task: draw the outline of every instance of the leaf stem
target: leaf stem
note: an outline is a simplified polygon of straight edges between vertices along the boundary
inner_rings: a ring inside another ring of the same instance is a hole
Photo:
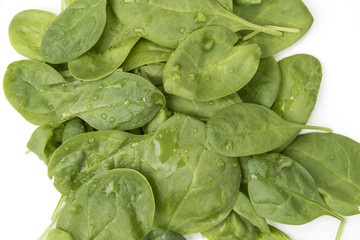
[[[261,32],[257,31],[253,31],[253,32],[249,34],[244,36],[242,40],[242,41],[246,41],[252,38]]]
[[[52,221],[56,216],[57,216],[60,211],[63,204],[64,202],[65,204],[66,198],[65,196],[61,196],[61,197],[55,209],[51,218]]]
[[[39,240],[43,240],[45,237],[53,227],[57,221],[60,215],[62,209],[61,208],[64,202],[65,204],[66,200],[66,197],[62,195],[57,205],[51,218],[52,222],[50,224],[38,239]]]
[[[53,227],[57,221],[59,217],[60,214],[58,214],[54,216],[54,218],[50,224],[38,239],[39,240],[43,240],[44,238],[49,232]]]
[[[341,238],[342,232],[344,228],[346,222],[345,221],[344,219],[343,221],[341,221],[338,231],[336,236],[336,240],[340,240]]]
[[[305,125],[301,127],[304,129],[311,130],[325,131],[326,132],[333,133],[332,129],[324,127],[314,126]]]
[[[276,30],[284,32],[295,33],[299,33],[300,31],[300,29],[292,28],[283,27],[279,26],[267,25],[264,26],[267,27],[274,29],[275,30]]]

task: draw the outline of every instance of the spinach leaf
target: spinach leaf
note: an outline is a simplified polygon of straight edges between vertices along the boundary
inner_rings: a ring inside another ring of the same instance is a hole
[[[83,133],[87,132],[87,130],[92,131],[92,129],[86,129],[85,127],[85,123],[79,118],[75,118],[70,120],[65,124],[62,136],[62,142],[65,142],[70,139],[74,137]]]
[[[106,16],[106,22],[104,30],[98,42],[87,52],[78,58],[69,62],[69,70],[74,77],[84,80],[95,80],[100,79],[114,72],[124,61],[135,44],[140,38],[134,33],[126,28],[113,13],[110,3],[107,5]]]
[[[258,46],[254,44],[244,44],[234,46],[238,40],[238,36],[227,28],[219,26],[208,26],[194,32],[181,43],[167,63],[163,73],[163,82],[165,92],[184,98],[191,100],[202,101],[208,101],[220,98],[236,92],[248,83],[255,74],[259,64],[260,50]]]
[[[47,166],[51,156],[56,149],[62,144],[62,140],[64,128],[65,124],[53,125],[55,126],[46,125],[39,127],[34,131],[30,139],[27,144],[27,148],[32,152],[36,154],[40,159],[40,160],[44,161]]]
[[[159,45],[150,41],[145,39],[141,39],[135,46],[131,51],[129,55],[126,59],[122,66],[125,71],[129,71],[142,66],[154,63],[166,62],[169,58],[173,50]]]
[[[327,131],[331,131],[330,129],[319,127],[300,125],[285,120],[280,117],[274,112],[264,106],[247,103],[237,103],[222,109],[209,119],[207,126],[207,132],[209,141],[216,151],[226,156],[234,156],[232,157],[246,156],[268,152],[280,146],[292,138],[294,130],[311,129]]]
[[[41,61],[45,61],[40,52],[40,47],[42,39],[44,34],[47,29],[55,19],[56,15],[50,12],[39,10],[32,9],[23,11],[15,15],[11,21],[9,26],[8,33],[10,42],[14,49],[20,54],[28,58]]]
[[[169,94],[165,94],[166,100],[166,105],[170,111],[186,114],[195,117],[202,119],[208,119],[220,110],[224,108],[233,104],[242,102],[238,94],[236,93],[224,97],[207,102],[190,100],[173,95]]]
[[[202,233],[201,234],[205,237],[210,240],[255,240],[260,232],[257,228],[244,218],[233,211],[232,211],[227,218],[220,223],[214,227]]]
[[[177,233],[167,230],[157,229],[155,230],[153,230],[146,235],[142,240],[186,240],[185,238]]]
[[[231,12],[233,11],[233,0],[215,0],[220,4],[226,9]]]
[[[42,40],[40,50],[42,55],[46,60],[47,62],[54,63],[63,63],[75,59],[93,47],[100,37],[104,29],[106,18],[106,0],[77,0],[62,12],[52,23],[45,33]]]
[[[255,210],[259,215],[271,220],[279,223],[297,225],[309,222],[323,215],[329,215],[342,221],[343,218],[331,211],[321,198],[316,188],[316,184],[311,176],[302,166],[291,159],[283,155],[276,153],[254,156],[248,163],[249,174],[251,178],[248,184],[249,197]]]
[[[234,6],[234,13],[242,18],[257,24],[264,25],[269,25],[280,26],[297,29],[301,32],[284,32],[282,37],[274,37],[267,34],[259,33],[247,42],[259,44],[262,54],[262,58],[272,56],[289,47],[301,39],[310,28],[314,20],[311,14],[305,5],[302,0],[263,0],[262,4],[248,5],[250,6],[242,5]]]
[[[61,194],[68,197],[78,190],[79,187],[94,176],[102,172],[116,168],[130,168],[140,170],[140,161],[143,156],[145,147],[150,140],[149,136],[135,135],[120,131],[97,131],[99,132],[88,133],[77,136],[66,142],[55,151],[48,166],[48,173],[49,177],[54,177],[54,185]]]
[[[171,230],[184,235],[204,231],[214,226],[220,222],[228,215],[236,201],[240,182],[240,170],[238,161],[233,158],[226,157],[216,153],[214,149],[207,143],[206,136],[206,128],[205,124],[188,116],[177,114],[172,117],[162,125],[152,138],[145,151],[141,166],[141,172],[146,176],[153,188],[157,209],[155,216],[158,224],[162,228]]]
[[[73,238],[70,233],[67,232],[63,230],[58,228],[53,228],[48,234],[46,238],[46,240],[73,240]]]
[[[322,70],[320,61],[312,56],[304,54],[298,54],[279,61],[279,66],[281,74],[281,82],[279,95],[271,109],[285,119],[300,124],[305,124],[308,120],[315,106],[322,76]]]
[[[291,240],[291,238],[286,235],[286,234],[282,232],[278,229],[272,226],[270,226],[271,233],[270,234],[266,233],[260,233],[259,238],[258,236],[257,240]]]
[[[264,218],[260,217],[255,211],[249,199],[246,195],[239,191],[239,195],[237,201],[234,206],[233,211],[237,213],[239,215],[246,219],[250,222],[255,226],[261,230],[259,231],[270,234],[271,233],[269,227],[269,226]]]
[[[359,174],[360,164],[360,144],[351,139],[341,135],[335,134],[310,133],[298,137],[284,152],[285,155],[291,157],[309,171],[316,183],[318,189],[324,200],[331,209],[345,216],[360,214],[360,178]]]
[[[175,48],[188,36],[186,35],[205,26],[214,25],[218,25],[228,27],[234,32],[245,29],[250,30],[255,30],[279,36],[282,33],[271,28],[259,26],[246,21],[230,12],[223,7],[217,2],[213,0],[185,0],[181,1],[175,0],[158,0],[155,2],[151,0],[124,1],[122,0],[110,0],[116,16],[129,28],[143,37],[163,46],[171,48]],[[165,18],[160,16],[166,16]]]
[[[274,57],[269,57],[261,60],[257,71],[255,75],[250,82],[246,85],[238,92],[241,98],[244,102],[257,104],[262,105],[269,108],[272,106],[276,99],[280,90],[281,75],[279,67]]]
[[[76,1],[79,1],[77,0],[64,0],[67,6],[69,6]]]
[[[69,82],[65,81],[61,75],[48,65],[33,61],[25,60],[12,63],[7,70],[4,79],[4,91],[7,98],[14,108],[26,119],[30,122],[36,125],[52,125],[60,123],[78,116],[95,128],[99,130],[107,130],[111,129],[128,130],[143,126],[152,119],[165,104],[165,99],[161,92],[154,87],[151,83],[141,77],[133,74],[121,72],[116,72],[101,80],[88,82],[83,82],[76,80]]]
[[[154,199],[150,185],[144,176],[134,170],[128,169],[114,169],[97,175],[84,184],[65,205],[61,212],[57,223],[57,227],[72,234],[74,239],[88,240],[92,239],[107,240],[116,240],[120,239],[137,240],[141,239],[151,230],[153,222],[155,209]]]
[[[299,54],[284,59],[279,62],[280,71],[282,76],[279,94],[277,97],[275,102],[271,109],[283,118],[289,121],[300,124],[306,124],[311,115],[316,103],[322,77],[322,70],[321,63],[315,57],[304,54]],[[296,137],[300,131],[298,130],[293,130],[293,136],[275,151],[280,152],[286,148]]]

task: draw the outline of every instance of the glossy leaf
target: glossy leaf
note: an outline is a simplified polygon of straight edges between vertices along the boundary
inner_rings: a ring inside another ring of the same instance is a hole
[[[63,63],[74,59],[80,56],[94,46],[99,39],[104,29],[106,18],[106,0],[77,0],[62,12],[52,23],[45,33],[41,43],[41,53],[48,63]]]
[[[97,81],[83,82],[76,80],[69,82],[65,81],[61,75],[48,65],[33,61],[28,61],[24,60],[10,64],[4,78],[4,89],[6,97],[13,106],[26,120],[36,125],[54,125],[76,117],[80,117],[96,129],[101,130],[117,129],[122,130],[133,129],[144,125],[151,120],[164,105],[165,101],[164,97],[161,92],[154,87],[151,83],[141,77],[133,74],[121,72],[116,72],[105,78]]]
[[[73,240],[71,234],[61,229],[57,228],[53,229],[47,234],[46,240]]]
[[[178,97],[174,95],[168,94],[165,95],[168,109],[171,111],[185,114],[202,119],[208,119],[220,110],[224,108],[233,104],[242,102],[238,94],[234,92],[234,94],[229,95],[222,98],[204,102],[200,101],[189,100],[184,98]]]
[[[62,136],[62,142],[65,142],[70,139],[74,137],[83,133],[87,132],[87,130],[85,127],[85,123],[79,118],[75,118],[70,120],[65,124]]]
[[[173,50],[165,47],[163,47],[148,40],[142,38],[135,46],[131,51],[129,55],[126,59],[122,66],[125,71],[129,71],[142,66],[154,63],[166,62],[169,58]]]
[[[104,30],[98,42],[87,52],[78,58],[69,62],[69,70],[74,77],[84,80],[96,80],[105,77],[113,72],[124,62],[130,51],[139,39],[139,37],[134,33],[126,28],[118,19],[113,12],[110,4],[108,4],[106,13],[106,22]]]
[[[304,224],[324,215],[329,215],[342,220],[344,219],[330,210],[321,198],[316,188],[316,184],[311,176],[302,166],[291,159],[283,155],[276,153],[256,156],[248,162],[249,173],[251,178],[248,185],[249,196],[252,204],[256,212],[267,219],[279,223],[297,225]]]
[[[54,153],[50,161],[48,168],[48,173],[49,177],[54,177],[54,185],[61,194],[68,197],[78,190],[78,188],[92,177],[102,172],[116,168],[132,168],[138,170],[140,169],[141,159],[144,153],[144,149],[149,140],[149,136],[135,135],[120,131],[97,131],[99,132],[88,133],[77,136],[66,142],[59,148]]]
[[[290,157],[307,169],[314,179],[318,189],[327,205],[333,210],[345,216],[355,215],[360,213],[360,175],[358,174],[360,170],[360,144],[351,139],[341,135],[335,134],[310,133],[298,137],[283,153]]]
[[[32,10],[26,10],[19,13],[14,16],[10,23],[8,31],[9,37],[10,42],[14,49],[20,54],[28,58],[41,61],[45,61],[40,52],[40,47],[42,39],[44,34],[47,29],[55,19],[56,15],[50,12],[39,10],[30,9]]]
[[[284,32],[282,37],[274,37],[267,34],[259,33],[247,42],[258,44],[260,46],[263,58],[272,56],[289,47],[301,39],[310,28],[314,20],[311,14],[305,5],[302,0],[263,0],[261,4],[256,4],[247,6],[243,5],[234,6],[234,13],[242,18],[254,23],[262,25],[268,25],[285,27],[290,28],[297,29],[301,32]]]
[[[279,65],[282,79],[281,80],[280,90],[275,102],[271,109],[283,118],[289,121],[300,124],[306,124],[311,115],[316,103],[322,77],[322,69],[319,60],[312,56],[303,54],[299,54],[284,59],[279,62]],[[300,131],[298,130],[294,130],[292,138],[276,150],[278,152],[283,151],[296,137]]]
[[[291,238],[286,235],[286,234],[282,232],[278,229],[272,226],[270,226],[271,233],[270,234],[266,233],[260,233],[259,238],[258,236],[257,240],[291,240]]]
[[[253,24],[244,20],[230,12],[223,7],[217,2],[213,0],[185,0],[181,1],[173,0],[156,0],[158,1],[148,0],[126,1],[120,0],[110,0],[116,16],[129,28],[143,37],[163,46],[171,48],[176,48],[187,36],[190,33],[205,26],[214,25],[218,25],[228,27],[234,32],[245,29],[250,30],[256,30],[279,36],[282,34],[275,30]],[[166,16],[166,20],[165,18],[159,16]]]
[[[219,224],[212,228],[202,233],[203,236],[210,240],[255,240],[260,232],[257,228],[244,218],[239,215],[233,211],[232,211],[226,219]]]
[[[255,211],[249,199],[246,195],[241,192],[239,192],[239,196],[236,203],[235,204],[233,210],[235,212],[239,215],[246,219],[250,222],[255,226],[261,230],[259,231],[266,233],[270,233],[270,230],[268,225],[265,219],[264,218],[259,216]]]
[[[145,65],[138,68],[133,71],[134,73],[139,75],[150,81],[155,85],[161,85],[162,83],[163,71],[165,67],[165,63],[152,63],[154,64]]]
[[[207,126],[207,132],[209,141],[216,151],[226,156],[246,156],[268,152],[280,146],[292,138],[294,130],[309,129],[331,131],[330,129],[318,127],[300,125],[285,120],[280,117],[274,112],[264,106],[247,103],[237,103],[222,109],[209,119]]]
[[[57,227],[72,234],[75,239],[88,240],[92,239],[105,240],[116,240],[120,239],[137,240],[141,239],[151,230],[154,218],[155,204],[151,188],[146,178],[134,170],[126,169],[116,169],[101,173],[96,176],[83,185],[67,203],[61,212],[57,223]]]
[[[167,230],[157,229],[155,230],[153,230],[146,235],[142,240],[186,240],[185,238],[177,233]]]
[[[145,151],[141,166],[141,172],[146,176],[153,188],[157,209],[155,216],[160,228],[172,230],[183,235],[195,233],[204,231],[214,226],[223,220],[230,212],[237,198],[240,181],[240,170],[238,161],[233,158],[226,157],[216,153],[212,147],[207,143],[205,124],[190,117],[183,115],[177,114],[164,123],[152,138]]]
[[[163,73],[163,82],[165,92],[184,98],[191,100],[202,101],[209,101],[223,97],[236,92],[248,83],[255,74],[259,64],[260,50],[257,45],[251,44],[235,45],[238,40],[238,36],[227,28],[219,26],[209,26],[193,32],[188,38],[181,43],[167,63]]]
[[[280,72],[279,67],[274,57],[270,57],[261,60],[257,71],[255,75],[250,82],[246,85],[238,92],[242,100],[247,103],[253,103],[261,105],[270,108],[273,104],[278,96],[280,89],[281,76]]]
[[[281,116],[283,118],[289,121],[301,124],[305,124],[308,120],[315,106],[322,77],[322,72],[321,63],[313,56],[303,54],[299,54],[284,59],[279,62],[279,66],[281,74],[281,83],[279,95],[271,109]]]

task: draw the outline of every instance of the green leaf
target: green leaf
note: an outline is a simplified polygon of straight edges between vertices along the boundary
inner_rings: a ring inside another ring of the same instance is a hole
[[[286,224],[297,225],[304,224],[324,215],[329,215],[342,221],[343,218],[331,211],[321,198],[318,192],[314,181],[310,174],[299,164],[293,160],[283,155],[277,153],[254,156],[248,163],[249,173],[251,178],[248,185],[248,190],[251,202],[256,212],[267,219],[276,222]]]
[[[85,123],[79,118],[75,118],[70,120],[65,124],[62,136],[62,142],[65,142],[70,139],[74,137],[83,133],[87,132],[87,130],[85,127]]]
[[[144,126],[143,125],[142,129],[145,135],[146,134],[155,133],[160,127],[171,115],[171,114],[164,106],[164,108],[160,110],[156,116],[148,123]]]
[[[289,47],[301,39],[310,28],[314,20],[311,14],[305,5],[302,0],[263,0],[262,4],[248,5],[250,6],[242,5],[234,6],[234,13],[244,19],[251,22],[262,25],[280,26],[299,30],[301,32],[284,32],[282,37],[275,37],[267,34],[259,33],[247,42],[259,44],[262,54],[262,58],[272,56]]]
[[[88,133],[77,136],[66,142],[59,148],[54,153],[48,166],[48,174],[50,178],[54,177],[54,185],[61,194],[68,197],[78,190],[79,187],[94,176],[102,172],[116,168],[130,168],[140,170],[141,159],[144,153],[145,148],[150,139],[149,136],[135,135],[120,131],[97,131],[99,132]]]
[[[106,13],[106,22],[104,30],[99,40],[89,51],[77,58],[69,62],[69,70],[74,77],[84,80],[95,80],[100,79],[112,73],[124,62],[130,51],[139,39],[137,35],[127,29],[118,19],[113,12],[110,4],[108,3]]]
[[[205,237],[210,240],[255,240],[260,232],[257,228],[244,218],[233,211],[232,211],[227,218],[220,223],[214,227],[202,233],[201,234]]]
[[[209,119],[207,126],[207,132],[209,141],[216,151],[226,156],[238,157],[264,153],[268,152],[280,146],[293,137],[294,130],[311,129],[327,131],[332,131],[326,128],[300,125],[285,120],[280,117],[274,112],[264,106],[247,103],[237,103],[222,109]]]
[[[152,119],[165,104],[165,99],[161,92],[154,87],[150,82],[143,78],[133,74],[118,71],[101,80],[84,82],[77,80],[70,82],[65,81],[61,75],[48,65],[39,62],[24,60],[10,64],[5,74],[4,81],[4,91],[7,98],[14,108],[28,121],[36,125],[55,125],[78,116],[96,129],[101,130],[109,130],[113,129],[124,130],[132,129],[143,126]]]
[[[107,240],[116,240],[120,239],[137,240],[141,239],[151,230],[153,222],[155,209],[154,199],[150,185],[144,176],[134,170],[126,169],[114,169],[116,170],[107,171],[97,175],[81,187],[67,203],[61,212],[56,227],[73,234],[74,239],[88,240],[92,239]]]
[[[169,58],[173,50],[159,45],[150,41],[145,39],[141,39],[133,48],[123,64],[122,67],[125,71],[130,71],[142,66],[154,63],[166,62]]]
[[[41,43],[41,54],[46,60],[48,62],[56,64],[59,63],[65,63],[78,57],[94,46],[99,39],[104,29],[106,18],[106,0],[77,0],[62,12],[52,23],[45,33]]]
[[[273,104],[278,96],[280,89],[281,76],[279,67],[274,57],[270,57],[261,60],[259,66],[255,75],[247,85],[246,85],[238,92],[242,100],[247,103],[253,103],[261,105],[270,108]]]
[[[239,5],[246,5],[261,4],[262,2],[262,0],[234,0],[234,4]]]
[[[47,29],[55,19],[56,15],[50,12],[39,10],[30,9],[32,10],[26,10],[19,13],[14,16],[10,23],[8,31],[9,37],[10,42],[14,49],[20,54],[28,58],[41,61],[45,61],[43,57],[40,52],[40,47],[42,39],[44,34]]]
[[[216,0],[217,2],[221,4],[224,8],[231,12],[233,11],[233,0]]]
[[[209,26],[194,32],[185,40],[181,43],[167,63],[163,73],[163,82],[165,92],[184,98],[191,100],[202,101],[208,101],[224,97],[228,95],[236,92],[248,83],[255,74],[259,64],[260,50],[257,45],[251,44],[235,45],[238,40],[238,36],[227,28],[219,26]]]
[[[264,218],[259,216],[255,211],[249,199],[246,195],[241,192],[239,192],[239,196],[233,208],[233,211],[237,213],[239,215],[246,219],[250,222],[255,226],[261,230],[259,231],[266,233],[270,233],[270,230],[268,225],[265,219]]]
[[[358,173],[360,170],[360,143],[341,135],[335,134],[309,133],[298,137],[295,140],[283,153],[293,159],[307,169],[314,179],[318,189],[327,205],[334,211],[346,216],[354,215],[360,213],[360,176]]]
[[[163,46],[171,48],[176,48],[187,36],[190,33],[205,26],[214,25],[218,25],[228,27],[234,32],[245,29],[250,30],[256,30],[279,36],[282,34],[273,29],[256,25],[246,21],[228,11],[217,2],[213,0],[185,0],[181,1],[175,0],[158,0],[155,2],[151,0],[123,1],[124,0],[110,0],[116,16],[129,28],[143,37]]]

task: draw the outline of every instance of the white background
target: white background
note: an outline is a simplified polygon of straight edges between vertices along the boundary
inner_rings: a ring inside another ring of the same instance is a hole
[[[315,18],[315,22],[312,28],[302,41],[279,55],[278,59],[298,53],[306,53],[314,55],[322,62],[324,75],[316,108],[309,122],[312,125],[319,125],[332,128],[336,133],[340,133],[360,142],[360,78],[359,74],[360,66],[360,0],[304,0]],[[10,105],[4,97],[1,83],[0,100],[0,217],[1,239],[30,240],[37,239],[50,222],[51,215],[60,197],[58,193],[52,185],[52,181],[48,179],[46,166],[33,154],[24,154],[27,150],[26,144],[35,127],[23,119]],[[14,0],[8,1],[0,0],[0,75],[3,76],[7,66],[12,62],[23,58],[12,49],[7,36],[7,29],[10,21],[15,14],[26,9],[40,9],[60,13],[60,0]],[[331,240],[335,239],[339,221],[330,217],[325,216],[302,226],[294,226],[276,225],[295,240]],[[353,240],[360,239],[360,216],[349,217],[343,233],[342,240]],[[199,236],[194,236],[187,238],[193,240],[202,238]]]

